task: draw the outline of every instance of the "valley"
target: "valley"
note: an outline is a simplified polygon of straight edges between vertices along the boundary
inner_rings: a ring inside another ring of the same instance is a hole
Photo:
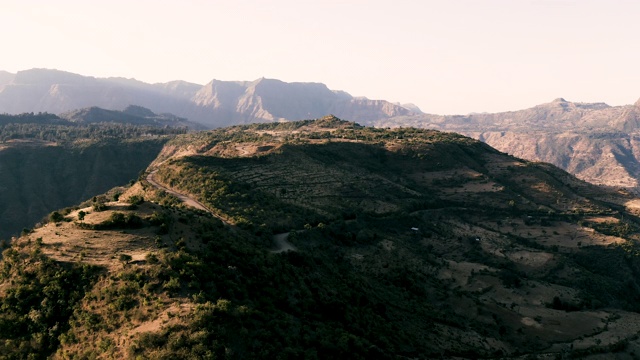
[[[80,125],[66,121],[50,114],[25,115],[0,117],[0,195],[0,240],[7,240],[20,234],[23,229],[30,229],[54,210],[75,205],[81,201],[102,193],[114,187],[136,179],[139,175],[159,153],[170,135],[184,133],[183,129],[160,128],[111,123]]]

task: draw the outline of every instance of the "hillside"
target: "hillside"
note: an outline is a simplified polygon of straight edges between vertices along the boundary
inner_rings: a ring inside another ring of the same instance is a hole
[[[640,351],[639,263],[640,202],[627,193],[600,189],[550,165],[525,161],[499,152],[471,138],[429,130],[368,128],[330,117],[314,121],[243,126],[182,135],[168,142],[145,178],[199,201],[208,210],[193,210],[145,179],[126,189],[120,188],[50,217],[51,222],[18,239],[3,255],[0,289],[0,353],[22,358],[31,353],[58,358],[309,358],[393,359],[398,358],[498,358],[507,359],[573,357],[597,359],[598,354],[630,359]],[[291,244],[294,251],[279,252],[283,242]]]
[[[76,204],[85,199],[102,193],[113,187],[135,179],[154,159],[170,136],[186,131],[182,129],[159,128],[155,126],[136,126],[124,123],[77,124],[50,114],[25,114],[13,116],[0,115],[0,200],[0,241],[20,234],[23,228],[30,228],[53,210]]]
[[[97,107],[92,107],[83,109],[79,109],[60,114],[60,117],[73,123],[82,124],[103,123],[101,122],[149,126],[164,126],[176,128],[188,128],[192,130],[202,130],[205,128],[201,124],[195,123],[171,114],[156,114],[146,108],[134,105],[129,105],[123,111],[112,110],[108,110]]]
[[[640,190],[640,160],[639,146],[637,138],[640,131],[640,104],[612,107],[602,103],[573,103],[560,98],[546,104],[542,104],[529,109],[495,114],[473,114],[462,116],[421,115],[381,120],[373,123],[380,127],[412,126],[457,132],[483,141],[495,148],[515,156],[535,161],[549,162],[591,183]]]
[[[46,112],[59,114],[78,109],[97,107],[109,110],[120,110],[132,104],[147,108],[156,113],[170,113],[199,123],[209,128],[240,124],[304,119],[318,117],[331,113],[358,121],[371,121],[401,115],[410,115],[420,111],[414,106],[409,106],[411,109],[382,100],[371,100],[353,97],[345,92],[331,90],[321,83],[288,83],[273,79],[259,79],[251,82],[243,81],[225,81],[213,80],[205,86],[181,81],[174,81],[167,83],[149,84],[132,79],[88,77],[57,70],[31,69],[12,74],[0,72],[0,113]]]

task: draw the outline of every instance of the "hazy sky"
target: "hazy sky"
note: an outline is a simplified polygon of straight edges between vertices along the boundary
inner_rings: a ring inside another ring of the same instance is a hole
[[[588,102],[603,101],[612,105],[633,104],[640,96],[640,1],[633,0],[327,0],[139,1],[3,0],[0,4],[0,69],[12,72],[33,68],[53,68],[96,77],[119,76],[150,82],[163,82],[179,79],[204,84],[212,80],[252,80],[263,77],[302,82],[322,82],[332,89],[346,91],[355,96],[415,103],[425,112],[444,114],[517,110],[562,97],[572,101]]]

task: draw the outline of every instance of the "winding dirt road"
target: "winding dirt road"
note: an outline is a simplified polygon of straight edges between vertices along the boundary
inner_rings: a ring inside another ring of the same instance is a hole
[[[224,218],[216,214],[208,208],[205,205],[189,195],[183,194],[161,184],[154,179],[154,175],[158,170],[154,170],[147,175],[146,179],[149,183],[157,188],[165,191],[170,194],[176,196],[181,201],[187,205],[197,209],[203,210],[208,212],[223,222],[224,225],[234,230],[238,229],[234,225],[230,223]],[[276,246],[275,250],[271,250],[272,253],[279,253],[289,251],[298,251],[290,242],[286,241],[290,233],[288,233],[277,234],[273,236],[273,240]]]
[[[206,211],[210,213],[218,218],[226,224],[224,225],[231,225],[220,217],[215,214],[210,210],[203,204],[197,200],[193,198],[186,195],[180,193],[159,183],[154,179],[155,170],[147,175],[146,180],[155,187],[165,191],[168,193],[177,197],[184,203],[189,206],[193,207],[197,209]]]

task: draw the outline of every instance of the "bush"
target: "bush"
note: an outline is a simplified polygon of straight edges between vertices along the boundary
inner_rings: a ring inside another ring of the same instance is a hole
[[[49,216],[49,220],[54,223],[56,223],[60,222],[64,220],[64,215],[57,211],[53,211]]]
[[[96,281],[99,268],[87,265],[63,265],[52,260],[41,253],[34,252],[27,254],[6,250],[3,255],[3,277],[11,278],[11,286],[7,287],[0,299],[0,340],[1,358],[20,359],[44,359],[55,350],[69,327],[69,320],[77,303],[81,301],[86,290]]]
[[[107,210],[108,208],[106,204],[102,202],[97,202],[93,204],[93,210],[97,212],[99,212]]]
[[[108,221],[105,222],[104,225],[110,228],[138,228],[142,227],[143,223],[141,218],[135,214],[131,213],[124,214],[119,212],[115,212],[111,214],[111,215]]]
[[[129,263],[132,259],[132,257],[130,255],[126,254],[121,254],[119,257],[119,261],[125,264]]]
[[[138,195],[134,195],[130,197],[128,201],[131,205],[139,205],[143,203],[144,201],[144,197]]]

